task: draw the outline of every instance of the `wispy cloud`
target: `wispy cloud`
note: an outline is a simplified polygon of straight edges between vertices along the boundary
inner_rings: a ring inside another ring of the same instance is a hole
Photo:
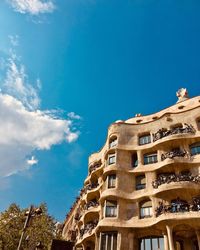
[[[40,86],[40,81],[38,78],[36,81],[35,88],[27,81],[29,81],[28,77],[25,72],[25,68],[24,66],[20,64],[20,62],[14,53],[12,51],[10,58],[8,59],[6,77],[3,83],[2,88],[6,93],[11,95],[20,100],[23,104],[23,105],[32,110],[38,107],[40,103],[40,100],[38,96],[38,86]]]
[[[25,67],[21,62],[18,57],[11,52],[11,54],[7,61],[5,78],[0,85],[1,89],[0,94],[0,118],[1,122],[0,131],[0,178],[6,176],[25,170],[38,163],[38,161],[34,156],[30,158],[34,151],[41,150],[48,150],[54,145],[64,142],[70,143],[74,141],[78,138],[80,132],[74,127],[73,119],[69,117],[64,118],[60,109],[57,114],[55,110],[40,110],[40,99],[38,94],[41,84],[39,79],[36,80],[34,85],[30,83]],[[77,116],[74,112],[74,116]]]
[[[81,118],[82,117],[78,115],[73,112],[70,112],[67,114],[69,118],[77,120],[80,120]]]
[[[15,47],[19,45],[19,36],[17,35],[9,35],[8,37],[10,40],[11,45]]]
[[[15,11],[23,14],[27,14],[36,15],[44,13],[50,13],[54,11],[55,10],[55,6],[53,2],[49,0],[50,1],[40,0],[7,0],[7,1],[10,5]]]

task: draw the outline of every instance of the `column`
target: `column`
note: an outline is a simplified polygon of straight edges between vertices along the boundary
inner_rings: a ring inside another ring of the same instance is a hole
[[[196,230],[196,232],[198,244],[199,250],[200,248],[200,231]]]
[[[168,225],[166,226],[168,238],[169,244],[169,250],[175,250],[173,239],[172,227],[171,227]]]
[[[122,236],[121,232],[118,231],[117,240],[117,250],[123,250],[123,249],[122,246],[123,248],[122,243]]]
[[[138,165],[143,164],[143,155],[141,150],[137,152],[138,160]]]
[[[129,246],[128,250],[134,250],[135,237],[134,233],[129,233],[128,236]]]
[[[164,250],[169,250],[168,239],[168,238],[167,234],[163,234],[164,240]]]
[[[95,250],[99,250],[100,248],[100,233],[99,236],[96,232],[95,237]]]

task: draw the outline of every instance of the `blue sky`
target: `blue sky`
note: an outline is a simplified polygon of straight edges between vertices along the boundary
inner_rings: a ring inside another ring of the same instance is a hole
[[[32,203],[46,202],[52,215],[62,221],[82,186],[87,173],[88,156],[93,152],[99,150],[104,143],[106,138],[108,126],[113,122],[120,119],[124,120],[133,117],[136,113],[149,114],[169,106],[176,102],[176,91],[182,87],[187,87],[190,96],[200,95],[200,2],[196,0],[170,0],[166,1],[150,0],[64,0],[45,1],[37,0],[1,0],[0,5],[0,115],[1,122],[0,131],[0,211],[4,210],[10,203],[15,202],[25,207]]]

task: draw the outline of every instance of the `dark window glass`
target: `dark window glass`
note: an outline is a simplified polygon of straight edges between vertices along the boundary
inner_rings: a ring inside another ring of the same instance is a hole
[[[117,144],[117,138],[112,138],[111,140],[110,138],[109,144],[109,148],[112,148],[116,146]]]
[[[151,143],[151,135],[149,134],[141,136],[139,138],[139,145],[143,145],[146,144]]]
[[[117,250],[117,232],[104,232],[106,233],[101,233],[101,239],[100,246],[100,250]]]
[[[157,161],[157,153],[151,153],[153,154],[148,154],[144,155],[144,165],[156,163]]]
[[[133,153],[132,156],[132,167],[137,167],[138,166],[138,162],[137,153]]]
[[[145,175],[140,175],[142,176],[137,176],[136,179],[136,190],[139,190],[147,188],[146,187],[146,180]]]
[[[116,175],[114,174],[112,175],[110,175],[106,178],[108,178],[108,188],[115,188],[116,186]]]
[[[190,152],[192,156],[195,155],[200,154],[200,143],[194,143],[196,144],[192,144],[190,147]]]
[[[140,248],[138,249],[143,250],[164,250],[164,241],[163,237],[155,237],[153,236],[151,237],[152,236],[145,238],[139,240],[140,244]]]
[[[116,161],[116,156],[114,155],[109,155],[108,160],[108,164],[110,165],[115,163]]]
[[[140,218],[147,218],[152,216],[152,204],[151,200],[147,200],[147,201],[142,202],[140,206]]]
[[[117,215],[117,202],[115,201],[108,200],[106,201],[106,205],[105,216],[108,217],[116,217]]]

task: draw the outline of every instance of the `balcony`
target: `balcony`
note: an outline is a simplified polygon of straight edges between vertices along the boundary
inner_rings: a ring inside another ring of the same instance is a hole
[[[191,203],[186,202],[188,201],[180,200],[179,197],[175,200],[171,201],[171,204],[169,205],[164,205],[163,201],[160,201],[158,206],[155,211],[156,213],[156,217],[160,216],[161,214],[170,213],[181,213],[193,211],[200,211],[200,197],[195,197],[193,198]]]
[[[94,183],[93,182],[91,183],[87,185],[86,185],[84,189],[85,193],[88,191],[90,191],[98,187],[99,186],[98,182]]]
[[[164,129],[165,128],[160,129],[155,133],[153,135],[153,142],[157,141],[158,140],[171,135],[184,134],[194,134],[195,132],[195,130],[191,124],[186,124],[185,122],[184,127],[178,127],[172,128],[168,130]]]
[[[89,168],[89,172],[90,174],[97,169],[101,167],[101,164],[96,164],[94,165]]]
[[[91,207],[95,207],[99,206],[99,202],[96,200],[92,200],[90,201],[84,205],[84,210],[87,210]]]
[[[98,220],[94,220],[94,221],[89,222],[83,227],[85,228],[80,229],[80,238],[82,239],[84,235],[84,234],[88,233],[91,234],[93,229],[96,228],[97,224],[98,224]]]
[[[76,236],[76,231],[74,230],[69,230],[69,235],[70,241],[75,242],[76,240],[77,234]]]
[[[172,150],[166,153],[161,155],[161,160],[163,161],[168,158],[171,159],[175,158],[176,157],[185,157],[187,153],[185,150],[175,149]]]
[[[196,175],[194,176],[189,172],[184,172],[186,173],[181,173],[176,175],[175,173],[165,174],[160,174],[156,180],[152,182],[152,184],[153,188],[157,189],[160,185],[165,184],[169,184],[173,182],[191,182],[196,184],[200,184],[200,175]]]

